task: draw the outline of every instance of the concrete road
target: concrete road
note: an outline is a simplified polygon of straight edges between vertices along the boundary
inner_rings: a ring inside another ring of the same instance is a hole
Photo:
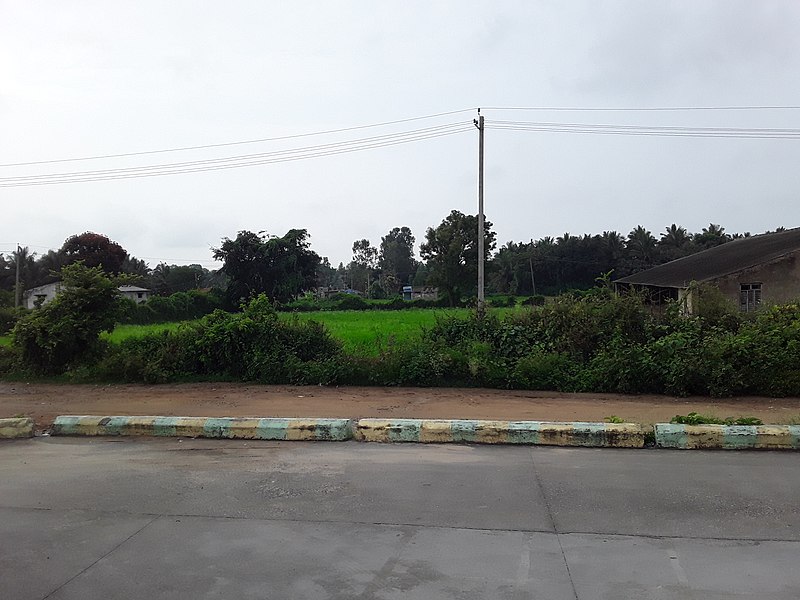
[[[0,597],[4,599],[312,599],[528,599],[792,599],[800,599],[800,457],[797,453],[566,449],[553,448],[335,443],[283,443],[204,440],[41,439],[0,443]]]

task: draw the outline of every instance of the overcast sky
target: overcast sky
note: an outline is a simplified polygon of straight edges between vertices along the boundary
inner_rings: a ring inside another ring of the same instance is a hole
[[[800,4],[797,0],[569,1],[472,2],[200,1],[0,1],[0,162],[4,164],[138,152],[279,137],[373,124],[477,107],[601,107],[800,106]],[[290,228],[308,228],[314,250],[336,263],[350,260],[352,241],[367,237],[375,246],[390,228],[409,225],[420,243],[427,227],[436,225],[452,210],[477,212],[477,130],[449,136],[319,158],[178,175],[25,187],[0,187],[0,251],[11,251],[16,241],[38,252],[60,247],[67,236],[89,230],[105,234],[154,267],[159,261],[213,265],[210,248],[243,229],[282,235]],[[800,226],[800,141],[602,135],[486,130],[486,211],[500,242],[614,230],[626,234],[639,223],[657,234],[673,221],[696,232],[713,220],[732,232]],[[204,160],[325,144],[468,121],[476,116],[470,111],[382,127],[276,141],[98,160],[0,167],[0,178]],[[800,110],[645,112],[485,111],[486,120],[704,127],[800,128]]]

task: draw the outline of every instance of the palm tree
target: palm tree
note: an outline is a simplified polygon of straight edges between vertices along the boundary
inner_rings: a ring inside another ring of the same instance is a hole
[[[31,253],[28,247],[18,247],[16,251],[11,254],[12,257],[11,264],[14,271],[19,273],[19,285],[15,287],[15,306],[21,302],[22,292],[31,278],[31,274],[35,268],[35,253]]]
[[[646,230],[643,226],[639,225],[629,233],[626,247],[632,258],[636,259],[642,266],[651,265],[654,261],[657,241],[650,231]]]
[[[701,233],[695,235],[693,240],[696,245],[702,249],[705,249],[717,246],[728,242],[731,238],[731,236],[725,233],[725,228],[717,224],[710,223],[708,227],[703,229]]]
[[[661,238],[659,241],[659,245],[661,246],[678,249],[684,248],[691,241],[691,237],[688,233],[686,228],[673,224],[666,228],[664,233],[661,234]]]

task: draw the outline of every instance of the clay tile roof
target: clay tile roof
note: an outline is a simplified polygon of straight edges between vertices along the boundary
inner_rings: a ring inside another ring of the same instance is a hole
[[[693,254],[617,280],[614,283],[645,285],[660,287],[685,288],[693,281],[702,282],[711,280],[762,264],[770,262],[800,249],[800,227],[781,232],[765,234],[734,240],[713,248]]]

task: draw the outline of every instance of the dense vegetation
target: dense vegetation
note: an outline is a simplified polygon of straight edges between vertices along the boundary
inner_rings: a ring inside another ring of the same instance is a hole
[[[9,377],[57,377],[71,381],[166,381],[220,379],[281,383],[480,386],[570,391],[649,392],[673,394],[745,394],[800,395],[800,313],[797,304],[766,307],[754,315],[742,315],[711,291],[701,293],[700,313],[691,319],[679,316],[676,304],[657,315],[636,296],[615,297],[608,284],[612,270],[617,277],[735,239],[715,224],[694,235],[673,224],[658,239],[641,226],[624,237],[615,232],[506,244],[491,259],[487,268],[491,290],[505,294],[490,300],[489,307],[517,307],[513,310],[455,311],[443,307],[469,306],[474,289],[477,237],[475,217],[454,211],[437,226],[428,229],[420,249],[424,263],[414,260],[414,237],[407,227],[391,229],[376,249],[364,238],[353,243],[353,261],[336,269],[311,250],[307,231],[294,228],[281,237],[242,231],[233,239],[225,238],[213,254],[224,266],[213,273],[195,264],[187,267],[161,264],[152,270],[105,236],[89,232],[67,238],[62,248],[37,258],[21,248],[8,260],[0,255],[0,336],[12,330],[12,345],[0,338],[0,374]],[[14,309],[13,281],[18,264],[23,288],[60,278],[65,283],[59,297],[38,310]],[[438,300],[403,301],[398,294],[401,285],[412,282],[416,285],[435,284],[442,291]],[[117,285],[139,281],[157,293],[141,305],[119,298]],[[145,326],[185,320],[185,325],[111,333],[117,324]],[[350,290],[324,298],[308,291],[318,286]],[[572,289],[548,303],[530,292],[555,291]],[[487,254],[494,247],[495,235],[487,221]]]
[[[503,312],[438,313],[417,336],[386,337],[369,352],[355,344],[346,346],[322,324],[300,316],[280,315],[265,295],[258,296],[234,314],[218,310],[183,326],[109,344],[98,332],[109,329],[120,307],[108,301],[109,281],[98,270],[77,266],[66,273],[77,282],[73,294],[62,294],[55,301],[23,318],[15,327],[13,347],[0,348],[0,371],[14,377],[59,374],[71,381],[125,381],[158,382],[206,379],[242,380],[269,383],[470,386],[571,391],[725,395],[742,394],[800,395],[800,305],[768,306],[754,315],[742,315],[713,293],[701,294],[701,314],[690,318],[679,316],[676,305],[656,315],[636,296],[616,296],[605,286],[584,293],[563,295],[543,306],[523,307]],[[88,289],[96,287],[103,293],[94,302]],[[349,313],[368,317],[383,313]]]

